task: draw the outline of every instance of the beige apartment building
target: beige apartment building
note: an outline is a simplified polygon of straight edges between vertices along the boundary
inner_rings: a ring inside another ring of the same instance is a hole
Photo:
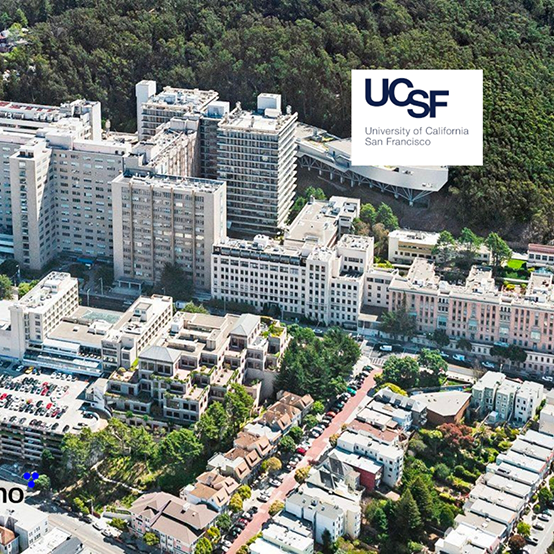
[[[114,252],[114,265],[116,277],[136,278],[151,283],[158,281],[167,262],[182,267],[198,290],[210,290],[211,278],[211,253],[213,245],[224,239],[226,235],[226,189],[223,181],[153,175],[121,175],[112,182]]]
[[[177,312],[163,333],[138,355],[138,368],[125,371],[114,371],[108,382],[106,399],[108,407],[123,412],[130,410],[137,414],[147,414],[156,419],[162,418],[188,423],[197,421],[208,406],[209,402],[223,399],[226,392],[234,383],[248,383],[247,379],[255,382],[248,390],[257,401],[272,395],[276,371],[289,340],[286,330],[278,321],[268,321],[252,314],[217,316]]]
[[[346,234],[353,220],[359,213],[359,200],[333,196],[329,201],[312,201],[307,204],[286,232],[282,243],[261,234],[251,241],[228,239],[214,245],[212,260],[212,296],[221,300],[248,303],[259,309],[273,307],[294,317],[302,317],[327,324],[336,324],[355,329],[359,313],[365,298],[365,275],[373,263],[373,238]]]

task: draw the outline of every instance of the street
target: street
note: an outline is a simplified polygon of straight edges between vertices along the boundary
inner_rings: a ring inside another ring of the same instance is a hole
[[[366,379],[355,395],[349,399],[342,410],[320,436],[313,441],[302,461],[287,474],[280,486],[274,489],[269,500],[262,505],[252,520],[235,540],[227,553],[235,554],[241,546],[245,544],[260,531],[263,525],[270,519],[269,508],[276,501],[284,501],[286,497],[297,485],[294,475],[296,470],[318,460],[321,455],[329,446],[329,437],[341,431],[342,425],[350,421],[367,398],[367,392],[375,386],[374,377],[382,371],[375,368]]]

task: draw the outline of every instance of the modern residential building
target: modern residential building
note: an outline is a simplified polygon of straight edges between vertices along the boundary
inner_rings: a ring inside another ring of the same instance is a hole
[[[249,390],[257,402],[271,395],[277,369],[288,342],[287,330],[276,321],[264,319],[252,314],[217,316],[183,312],[179,312],[171,319],[171,312],[164,309],[162,318],[156,326],[158,331],[153,333],[134,350],[135,358],[129,348],[124,348],[126,333],[120,336],[116,332],[114,339],[109,334],[103,341],[103,354],[107,356],[107,345],[115,339],[115,346],[120,348],[116,359],[121,360],[123,354],[127,355],[131,363],[138,357],[138,364],[136,368],[119,364],[108,381],[106,398],[108,407],[123,413],[130,410],[138,414],[148,414],[155,420],[160,417],[187,423],[198,421],[211,400],[222,400],[227,390],[234,383],[257,382]]]
[[[297,528],[289,528],[271,522],[261,533],[261,537],[257,538],[255,542],[250,545],[249,548],[251,554],[281,554],[284,552],[294,554],[312,554],[314,551],[314,541],[312,537],[312,533],[307,529],[299,531]]]
[[[239,103],[235,109],[224,115],[218,125],[217,137],[218,143],[218,177],[227,182],[227,210],[230,232],[235,236],[253,237],[259,234],[274,236],[279,234],[285,227],[294,198],[296,187],[296,148],[295,135],[297,116],[288,106],[283,115],[281,105],[281,94],[259,94],[257,101],[257,110],[253,112],[244,110]]]
[[[13,532],[18,538],[18,545],[20,551],[26,550],[38,542],[49,532],[50,528],[48,520],[48,514],[24,502],[15,504],[11,503],[5,504],[0,511],[0,526]]]
[[[504,373],[488,371],[473,385],[471,405],[480,417],[490,414],[493,421],[511,421],[515,424],[522,425],[528,421],[534,416],[544,397],[544,388],[542,384],[529,381],[520,382],[507,379]]]
[[[411,417],[411,425],[418,428],[425,426],[427,419],[427,410],[426,403],[421,401],[420,397],[409,397],[393,392],[387,387],[379,390],[373,397],[374,401],[381,402],[379,403],[389,405],[394,408],[403,410],[410,413]],[[404,420],[404,418],[399,418],[399,423]]]
[[[213,245],[224,240],[226,236],[226,190],[224,182],[182,177],[151,175],[121,174],[112,182],[114,256],[115,278],[137,278],[149,284],[158,282],[166,264],[176,265],[184,270],[196,289],[209,291],[211,283],[211,255]]]
[[[447,423],[460,423],[471,401],[471,394],[463,391],[440,391],[433,393],[417,394],[417,400],[426,405],[427,411],[427,422],[433,425],[438,426]]]
[[[299,492],[295,492],[287,497],[285,501],[285,511],[295,516],[300,519],[312,523],[315,541],[323,544],[323,536],[325,532],[329,533],[331,541],[335,541],[340,537],[346,533],[346,515],[343,509],[334,503],[331,498],[323,500],[314,496],[308,491],[303,490]]]
[[[397,446],[381,444],[368,437],[354,433],[350,431],[344,431],[337,440],[337,449],[363,456],[383,466],[382,482],[386,485],[392,488],[396,486],[402,478],[404,461],[404,451]]]

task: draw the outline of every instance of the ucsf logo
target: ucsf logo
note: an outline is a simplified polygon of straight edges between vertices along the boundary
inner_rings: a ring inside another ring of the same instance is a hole
[[[382,78],[382,91],[380,100],[374,100],[372,93],[372,79],[368,77],[365,81],[365,95],[366,101],[370,106],[377,107],[384,106],[389,100],[396,106],[402,107],[411,106],[422,109],[419,112],[412,109],[407,110],[409,115],[414,118],[423,118],[428,116],[432,118],[436,118],[436,107],[447,107],[447,101],[438,101],[438,97],[450,95],[448,90],[433,90],[428,93],[421,89],[414,89],[409,92],[406,90],[402,91],[402,85],[409,90],[414,88],[413,82],[406,78],[402,78],[394,79],[389,85],[389,78]],[[422,99],[415,99],[419,97]]]

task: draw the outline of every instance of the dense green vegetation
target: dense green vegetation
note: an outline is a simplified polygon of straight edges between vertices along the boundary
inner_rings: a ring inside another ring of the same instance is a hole
[[[277,380],[278,388],[302,395],[309,394],[316,400],[326,400],[335,397],[346,389],[346,379],[351,373],[353,367],[360,356],[360,349],[358,345],[348,334],[337,328],[330,329],[320,340],[311,329],[294,325],[288,328],[292,338],[287,350],[284,355],[280,373]]]
[[[78,95],[103,101],[105,115],[117,130],[134,130],[134,84],[142,78],[154,78],[161,84],[217,89],[223,99],[252,106],[257,92],[279,90],[304,120],[343,135],[349,134],[350,106],[349,73],[352,68],[482,68],[484,72],[485,166],[453,168],[450,192],[458,197],[459,219],[486,229],[503,228],[516,221],[530,224],[538,238],[554,237],[554,196],[550,193],[553,185],[554,109],[553,0],[380,0],[375,2],[346,0],[245,0],[233,2],[207,0],[4,0],[0,9],[2,27],[16,22],[30,25],[29,45],[0,58],[0,70],[11,69],[10,78],[0,83],[0,97],[54,104]]]

